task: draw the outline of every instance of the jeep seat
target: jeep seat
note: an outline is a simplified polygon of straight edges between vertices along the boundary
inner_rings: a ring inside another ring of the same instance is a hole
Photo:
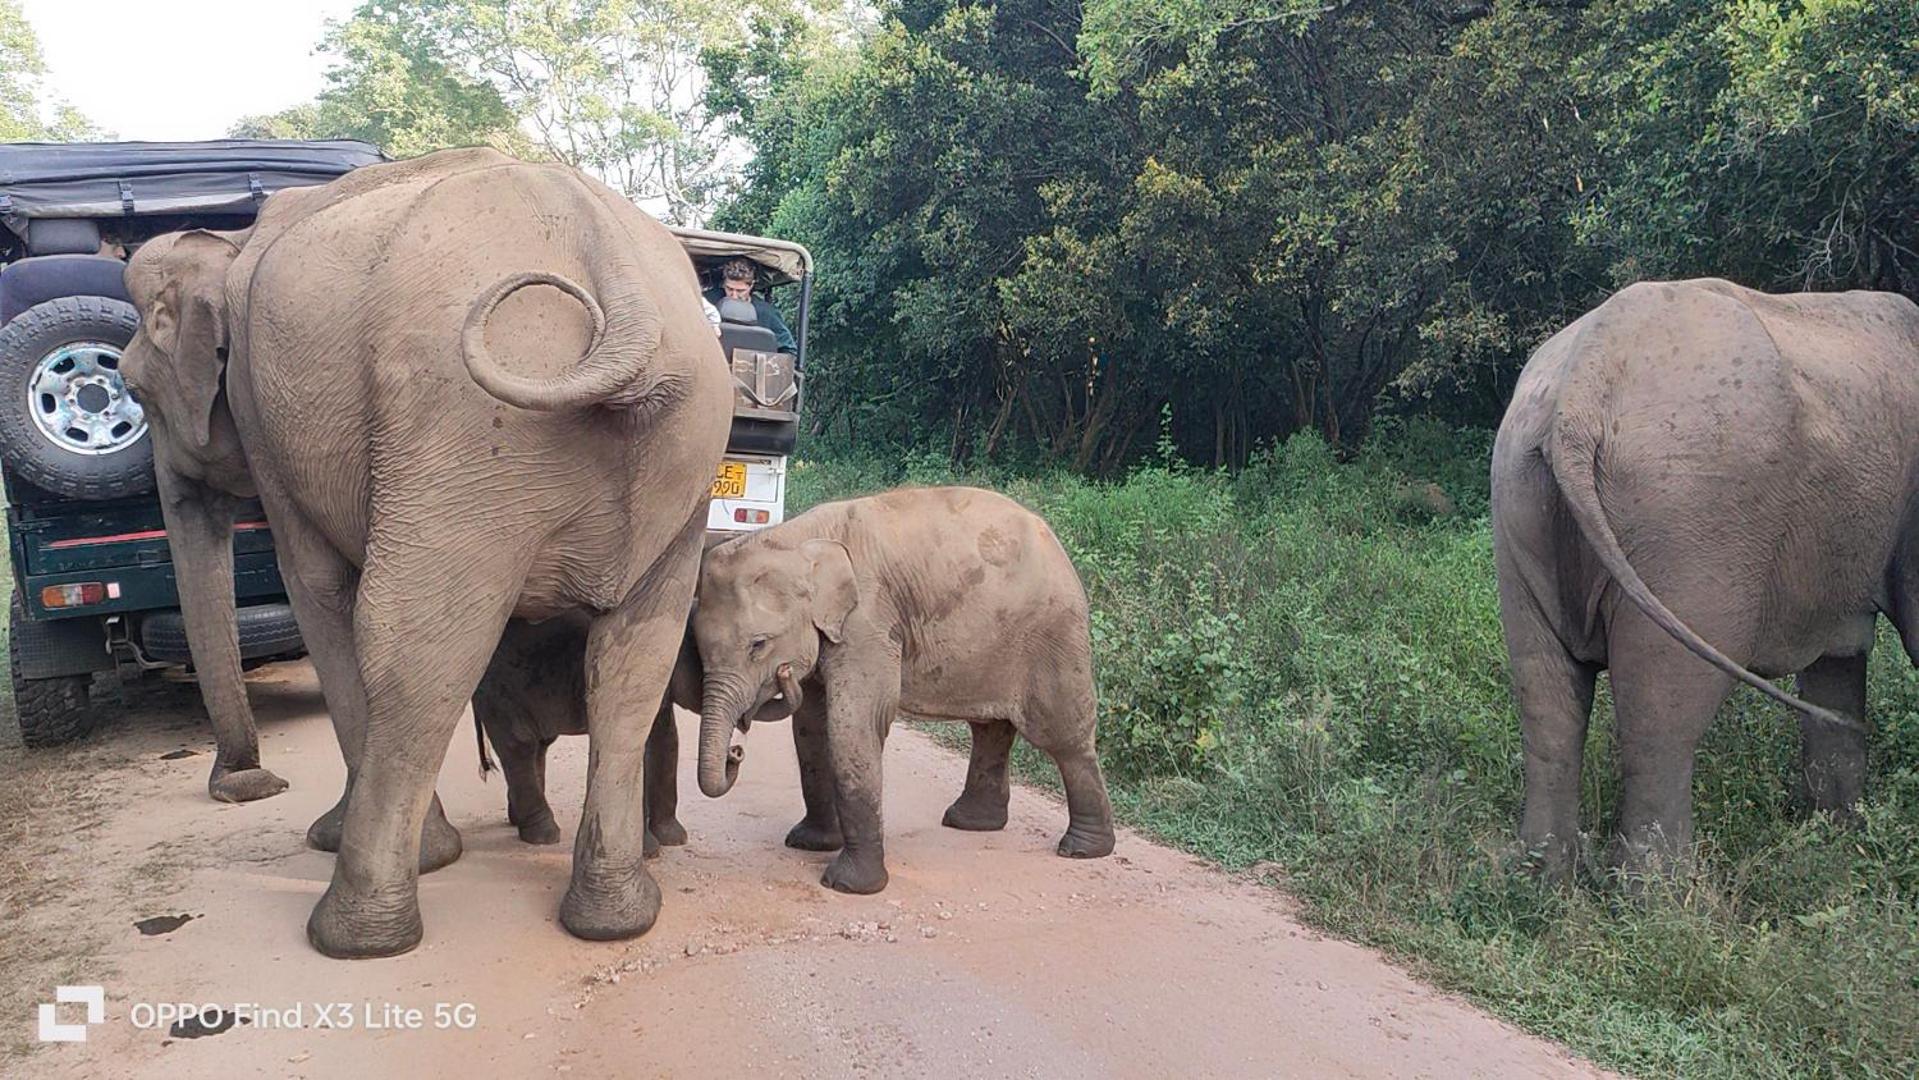
[[[766,352],[779,352],[776,335],[771,330],[760,326],[722,321],[720,338],[726,357],[731,360],[735,349],[741,348]]]
[[[90,254],[66,253],[26,258],[0,269],[0,325],[10,321],[29,308],[56,298],[72,296],[101,296],[132,303],[123,280],[125,264],[115,258]]]
[[[28,221],[25,245],[29,256],[72,254],[94,255],[100,253],[102,238],[97,222],[86,219],[45,218]]]

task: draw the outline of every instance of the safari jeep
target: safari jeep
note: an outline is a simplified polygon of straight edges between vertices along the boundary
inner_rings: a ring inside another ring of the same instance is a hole
[[[191,663],[152,471],[152,448],[142,410],[123,383],[118,362],[138,323],[121,279],[124,259],[148,238],[185,228],[243,229],[272,191],[324,182],[385,157],[370,144],[347,140],[297,141],[226,140],[188,143],[0,144],[0,485],[4,490],[10,559],[9,670],[14,707],[23,741],[30,747],[52,746],[85,734],[106,712],[93,700],[96,676],[113,671],[123,680]],[[783,520],[787,458],[797,438],[801,372],[811,290],[811,257],[802,247],[774,240],[695,230],[677,230],[706,287],[717,285],[722,264],[743,257],[759,267],[761,293],[788,302],[798,347],[792,355],[778,351],[771,331],[749,323],[722,322],[719,333],[736,382],[736,412],[727,454],[716,478],[708,529],[716,535],[751,530]],[[278,572],[271,534],[256,503],[235,521],[236,588],[241,652],[249,666],[305,652]]]

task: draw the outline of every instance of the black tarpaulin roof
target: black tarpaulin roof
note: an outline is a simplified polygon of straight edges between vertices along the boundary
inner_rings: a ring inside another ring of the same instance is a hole
[[[29,219],[67,217],[111,217],[147,214],[252,212],[267,195],[283,188],[324,182],[361,166],[385,160],[377,147],[355,140],[219,140],[198,142],[0,143],[0,224],[23,236]]]

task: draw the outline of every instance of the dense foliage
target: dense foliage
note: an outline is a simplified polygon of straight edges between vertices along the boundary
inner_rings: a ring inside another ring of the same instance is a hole
[[[1158,450],[1120,482],[1091,482],[1066,471],[951,470],[944,457],[803,459],[793,470],[794,505],[891,486],[952,478],[997,486],[1044,513],[1077,563],[1093,604],[1101,754],[1120,816],[1177,844],[1286,887],[1318,926],[1389,949],[1423,975],[1611,1067],[1650,1077],[1913,1077],[1919,1064],[1919,677],[1889,635],[1873,656],[1870,708],[1877,727],[1862,824],[1852,830],[1795,812],[1792,795],[1798,728],[1790,713],[1741,691],[1703,741],[1694,788],[1700,840],[1698,876],[1635,900],[1592,880],[1618,784],[1607,696],[1602,690],[1582,786],[1583,888],[1553,891],[1512,870],[1521,777],[1519,730],[1507,685],[1486,514],[1488,433],[1388,421],[1346,464],[1310,432],[1257,455],[1237,474],[1182,466]],[[1019,760],[1029,779],[1057,784],[1051,764],[1021,743]],[[926,725],[963,742],[964,727]]]
[[[721,220],[806,241],[822,265],[810,402],[821,437],[841,445],[939,446],[955,459],[1026,452],[1084,471],[1111,472],[1148,452],[1164,412],[1187,460],[1234,465],[1294,430],[1316,430],[1343,452],[1357,447],[1382,411],[1490,425],[1529,347],[1629,279],[1717,274],[1759,287],[1871,287],[1919,294],[1919,6],[1903,0],[1309,0],[1003,0],[997,3],[896,0],[860,48],[798,64],[781,44],[797,24],[763,23],[743,42],[708,49],[714,101],[756,150],[743,191]]]

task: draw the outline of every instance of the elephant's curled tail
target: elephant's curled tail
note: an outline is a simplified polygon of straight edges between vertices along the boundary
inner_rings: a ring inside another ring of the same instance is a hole
[[[597,405],[619,407],[639,404],[649,396],[659,380],[648,378],[661,338],[661,316],[650,298],[631,284],[635,275],[599,265],[596,259],[593,282],[607,301],[605,308],[586,287],[560,274],[542,271],[516,273],[499,281],[473,301],[466,317],[461,338],[463,356],[469,374],[479,386],[501,401],[524,409],[548,411],[584,408]],[[585,355],[571,371],[549,378],[531,378],[503,369],[487,352],[485,341],[487,322],[498,305],[518,290],[539,285],[551,286],[576,299],[586,310],[593,324],[591,342]]]
[[[1546,449],[1550,469],[1572,515],[1602,564],[1637,607],[1662,629],[1706,662],[1788,707],[1822,721],[1842,727],[1861,729],[1861,723],[1792,695],[1733,660],[1696,633],[1658,598],[1629,561],[1600,501],[1597,479],[1600,425],[1582,423],[1562,410],[1552,423]],[[1571,389],[1595,391],[1600,380],[1587,380],[1584,387],[1576,385]],[[1586,414],[1597,417],[1604,414],[1595,408]]]

